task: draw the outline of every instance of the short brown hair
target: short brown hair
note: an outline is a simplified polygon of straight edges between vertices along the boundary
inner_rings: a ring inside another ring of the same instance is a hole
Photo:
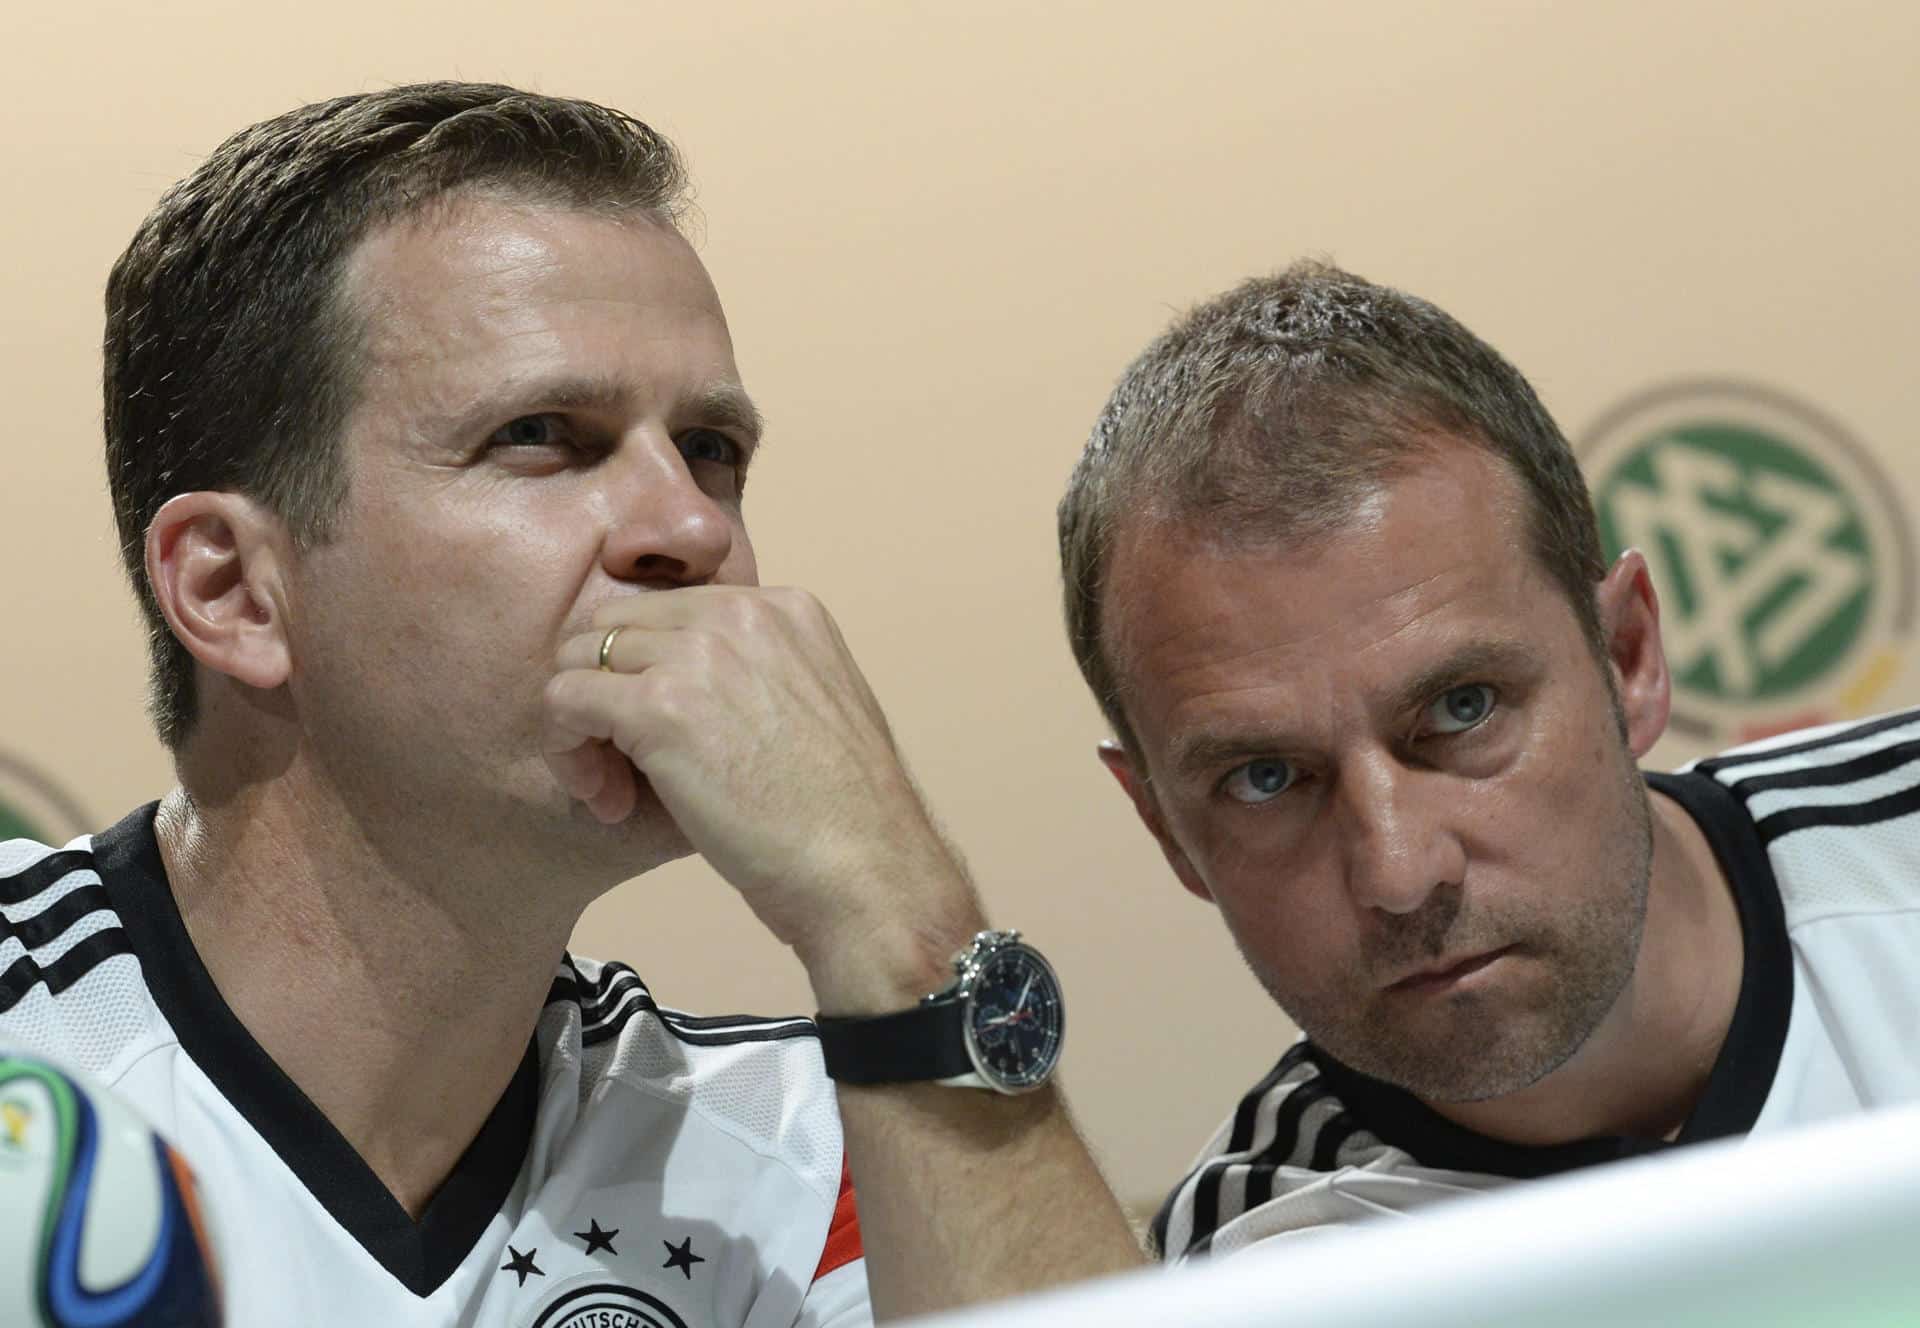
[[[151,663],[150,708],[162,741],[174,748],[190,731],[197,711],[192,658],[169,631],[144,572],[145,530],[165,500],[183,492],[230,489],[257,498],[281,516],[303,547],[323,542],[347,488],[337,441],[358,394],[361,328],[340,289],[344,264],[365,235],[459,189],[493,189],[537,203],[619,215],[645,214],[675,225],[685,202],[686,178],[678,153],[662,135],[624,113],[582,101],[536,95],[497,85],[442,82],[411,85],[307,105],[236,133],[162,197],[113,269],[107,286],[104,382],[107,469],[122,555],[149,626]]]
[[[1135,360],[1116,385],[1084,448],[1058,512],[1067,629],[1076,660],[1117,737],[1138,751],[1124,709],[1121,682],[1103,638],[1102,599],[1115,539],[1124,521],[1137,517],[1185,524],[1231,544],[1282,544],[1328,533],[1350,517],[1356,502],[1393,474],[1434,431],[1482,446],[1511,466],[1527,496],[1527,523],[1535,557],[1564,593],[1594,650],[1603,649],[1594,589],[1606,570],[1590,495],[1566,440],[1522,374],[1447,313],[1422,300],[1321,263],[1302,262],[1273,277],[1254,279],[1188,313]]]

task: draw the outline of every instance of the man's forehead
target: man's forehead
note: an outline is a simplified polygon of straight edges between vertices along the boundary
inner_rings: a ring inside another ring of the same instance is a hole
[[[1237,668],[1327,665],[1322,655],[1391,648],[1396,640],[1435,642],[1443,634],[1451,647],[1464,630],[1498,631],[1501,619],[1523,610],[1533,595],[1555,593],[1524,534],[1524,504],[1511,471],[1476,448],[1456,447],[1357,497],[1342,519],[1329,527],[1282,538],[1226,537],[1194,520],[1136,518],[1123,524],[1111,547],[1102,625],[1105,648],[1125,692],[1132,694],[1229,674]]]
[[[487,192],[459,191],[375,227],[350,252],[342,273],[342,294],[353,307],[378,311],[386,322],[409,319],[458,324],[517,308],[533,291],[554,287],[564,290],[571,276],[586,294],[612,277],[644,285],[653,294],[718,312],[718,296],[692,247],[670,224],[648,215],[591,212]]]
[[[1489,568],[1469,559],[1437,560],[1429,566],[1400,566],[1382,559],[1359,567],[1337,545],[1312,548],[1196,552],[1162,558],[1116,597],[1108,631],[1121,661],[1158,672],[1231,671],[1241,667],[1316,668],[1326,656],[1391,646],[1399,641],[1431,638],[1446,621],[1487,618],[1513,600],[1502,591],[1512,565]]]
[[[757,417],[740,386],[725,320],[709,278],[689,245],[670,225],[640,217],[615,217],[481,196],[430,207],[371,234],[350,257],[341,290],[359,330],[362,360],[372,391],[399,391],[425,412],[459,416],[479,397],[501,401],[522,395],[549,398],[542,409],[588,406],[619,407],[661,393],[724,405],[730,418],[757,427]]]
[[[1186,512],[1145,500],[1120,516],[1108,544],[1103,604],[1109,623],[1125,615],[1130,602],[1201,576],[1233,576],[1252,568],[1308,571],[1340,563],[1361,549],[1410,569],[1484,556],[1501,563],[1529,555],[1526,491],[1509,465],[1476,444],[1437,437],[1409,450],[1406,459],[1375,480],[1355,485],[1338,511],[1322,510],[1307,517],[1282,509],[1273,510],[1271,522],[1248,518],[1244,511],[1226,523],[1210,512]]]

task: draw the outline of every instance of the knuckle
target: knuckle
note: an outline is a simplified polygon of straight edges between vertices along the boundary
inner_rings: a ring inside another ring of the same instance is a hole
[[[634,706],[656,720],[667,718],[676,712],[680,705],[677,686],[667,677],[664,669],[656,669],[635,677],[628,690]]]
[[[808,627],[819,628],[831,625],[832,618],[823,601],[809,591],[798,588],[788,588],[786,592],[788,612],[795,619]]]
[[[746,595],[735,599],[730,605],[732,622],[738,628],[750,633],[762,629],[771,616],[769,599],[763,595]]]

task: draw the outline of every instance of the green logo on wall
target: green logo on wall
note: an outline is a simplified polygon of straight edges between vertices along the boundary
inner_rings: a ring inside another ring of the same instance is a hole
[[[1646,555],[1661,608],[1662,632],[1674,685],[1674,723],[1704,738],[1742,738],[1866,712],[1893,679],[1912,624],[1913,578],[1908,523],[1889,483],[1866,453],[1825,417],[1776,393],[1736,383],[1681,384],[1637,397],[1609,414],[1581,446],[1609,559],[1631,546]]]
[[[95,828],[83,807],[50,776],[9,752],[0,751],[0,842],[12,838],[28,838],[57,845]]]

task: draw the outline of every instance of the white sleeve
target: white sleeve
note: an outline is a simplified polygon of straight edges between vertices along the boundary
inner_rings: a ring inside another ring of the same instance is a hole
[[[863,1258],[857,1258],[814,1280],[804,1297],[795,1328],[871,1328],[873,1318]]]
[[[1222,1224],[1212,1235],[1208,1253],[1219,1257],[1260,1241],[1282,1236],[1296,1237],[1314,1231],[1337,1231],[1348,1225],[1385,1216],[1405,1216],[1431,1203],[1493,1189],[1505,1183],[1500,1178],[1421,1168],[1396,1149],[1364,1165],[1323,1172],[1291,1167],[1276,1168],[1273,1197]]]

